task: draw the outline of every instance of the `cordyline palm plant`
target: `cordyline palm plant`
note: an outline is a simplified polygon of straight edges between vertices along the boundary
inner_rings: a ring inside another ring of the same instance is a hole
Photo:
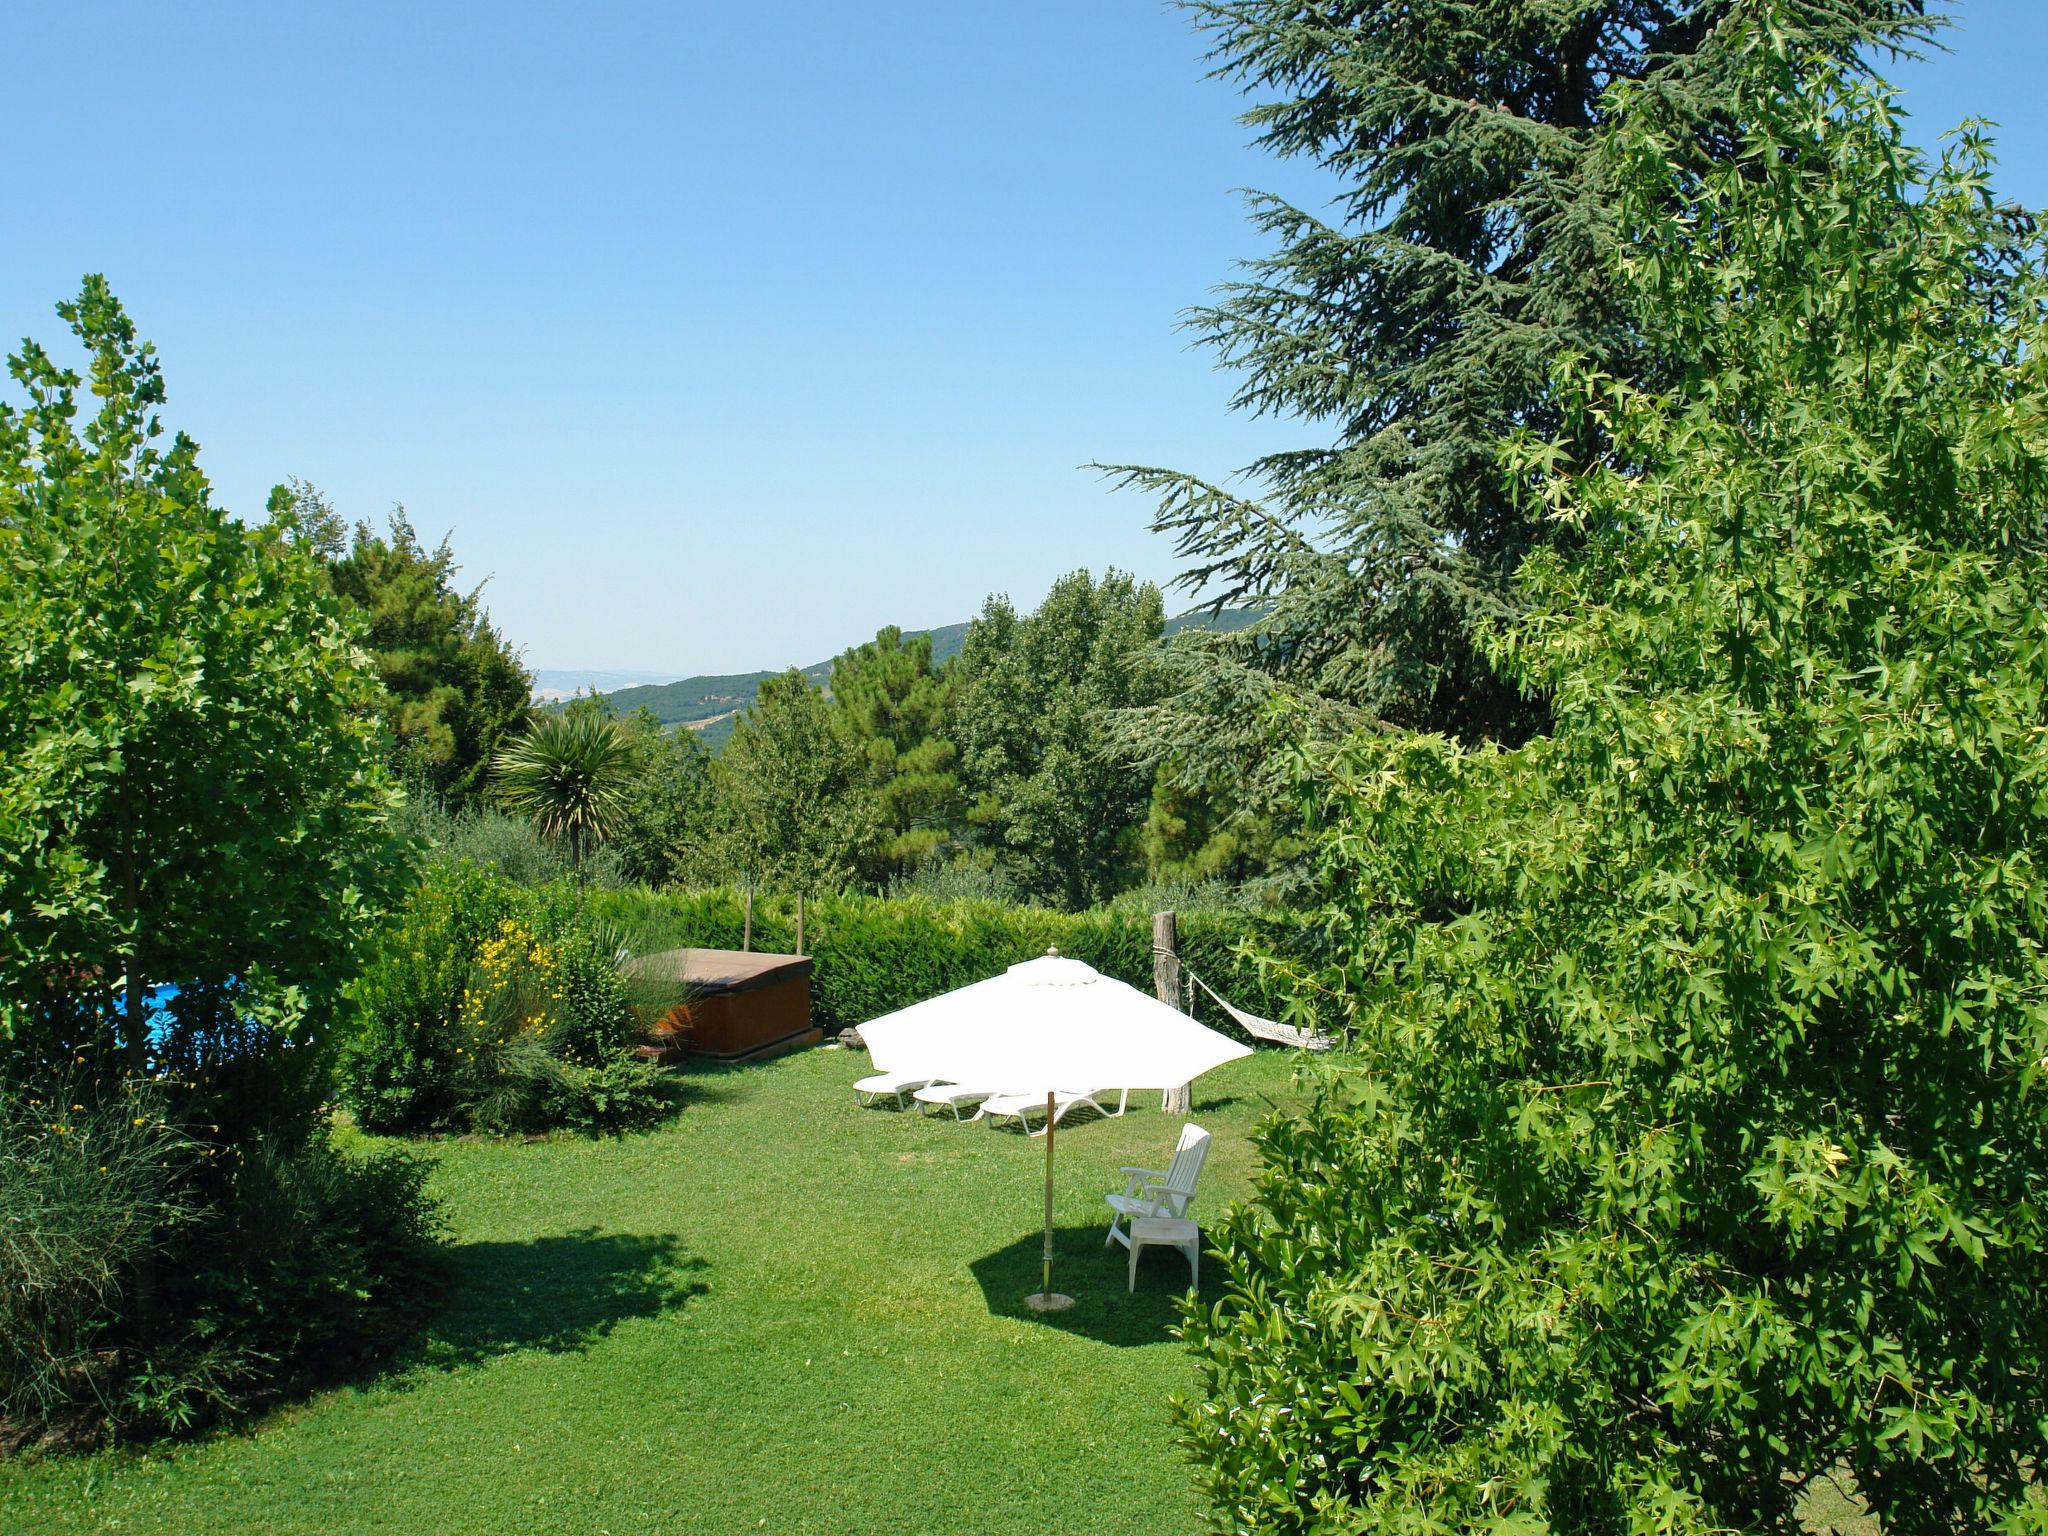
[[[540,716],[528,733],[499,751],[493,765],[493,784],[499,800],[510,812],[529,818],[546,838],[567,842],[572,867],[580,873],[585,849],[611,835],[624,815],[627,793],[635,773],[636,759],[632,741],[616,721],[594,714]]]

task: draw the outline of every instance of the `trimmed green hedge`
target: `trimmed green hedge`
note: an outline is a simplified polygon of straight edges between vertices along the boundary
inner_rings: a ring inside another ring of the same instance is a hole
[[[1147,915],[1098,910],[1076,914],[983,902],[935,904],[921,898],[848,895],[815,899],[805,905],[805,950],[813,959],[813,1018],[830,1033],[995,974],[1052,946],[1149,993],[1153,988],[1150,919]],[[593,915],[617,927],[638,952],[686,946],[738,949],[742,941],[743,901],[733,890],[661,891],[638,888],[589,892]],[[1184,914],[1178,921],[1182,961],[1240,1008],[1279,1018],[1282,1005],[1262,987],[1256,966],[1236,951],[1255,936],[1267,950],[1287,948],[1282,925],[1237,914]],[[791,952],[795,943],[795,901],[789,898],[756,895],[752,946],[757,950]],[[1196,1013],[1205,1023],[1238,1033],[1219,1008],[1198,993]]]

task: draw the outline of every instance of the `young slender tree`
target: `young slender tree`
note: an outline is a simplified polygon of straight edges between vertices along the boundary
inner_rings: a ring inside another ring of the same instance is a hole
[[[769,885],[806,896],[848,885],[877,844],[881,832],[865,760],[835,724],[828,701],[793,668],[765,681],[712,767],[714,857],[728,875],[750,885]]]
[[[359,626],[288,528],[249,527],[215,505],[191,438],[163,435],[161,366],[101,276],[89,276],[75,300],[57,307],[88,359],[84,378],[30,341],[11,360],[23,403],[0,402],[0,1037],[18,1031],[20,1055],[0,1063],[33,1070],[45,1052],[109,1078],[155,1070],[175,1051],[181,1068],[233,1059],[233,1072],[212,1074],[239,1123],[304,1125],[320,1092],[318,1040],[349,977],[357,935],[400,871],[387,823],[395,794],[381,759],[377,681],[362,659]],[[168,1029],[158,1029],[144,998],[160,982],[182,987]]]

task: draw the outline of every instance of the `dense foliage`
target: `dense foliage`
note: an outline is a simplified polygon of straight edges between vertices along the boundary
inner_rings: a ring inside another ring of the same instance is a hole
[[[1148,653],[1163,631],[1164,617],[1159,590],[1112,570],[1098,583],[1083,570],[1059,579],[1037,611],[1020,617],[1005,599],[992,597],[970,629],[957,664],[961,672],[955,730],[972,822],[984,843],[1027,895],[1077,909],[1106,899],[1134,878],[1151,783],[1113,753],[1107,735],[1108,711],[1150,703],[1157,695],[1157,673]]]
[[[843,887],[872,855],[882,836],[867,759],[847,733],[836,728],[832,706],[793,668],[762,683],[755,703],[741,718],[712,771],[711,872],[807,894]]]
[[[84,1103],[71,1083],[57,1079],[40,1093],[0,1090],[0,1315],[0,1426],[57,1421],[83,1400],[114,1412],[124,1384],[109,1358],[107,1327],[134,1275],[168,1246],[177,1228],[193,1216],[181,1185],[198,1148],[169,1127],[155,1096],[137,1095],[122,1103]]]
[[[691,729],[665,730],[650,710],[637,709],[619,721],[635,757],[621,818],[607,845],[625,879],[651,884],[665,882],[698,860],[711,830],[712,805],[711,756]]]
[[[1150,911],[1099,909],[1071,913],[986,900],[933,901],[921,898],[842,894],[809,901],[805,911],[805,952],[812,957],[813,1022],[834,1031],[994,974],[1054,947],[1150,993],[1154,985]],[[738,948],[744,913],[740,894],[728,889],[660,891],[624,889],[591,893],[588,909],[640,953],[682,946]],[[1294,924],[1233,911],[1183,913],[1178,933],[1185,965],[1238,1005],[1269,1014],[1282,1008],[1242,949],[1259,938],[1269,950],[1292,951],[1303,941]],[[760,897],[753,906],[754,948],[787,953],[794,943],[794,902],[786,897]],[[1193,1004],[1206,1023],[1229,1028],[1205,999]]]
[[[2037,1481],[2048,1448],[2047,965],[2048,890],[2037,856],[2048,771],[2048,396],[2043,248],[2032,220],[1995,211],[1974,136],[1931,172],[1901,145],[1885,99],[1827,71],[1803,79],[1769,55],[1729,102],[1745,129],[1725,166],[1698,171],[1687,117],[1656,91],[1635,92],[1606,151],[1628,258],[1621,276],[1667,316],[1688,366],[1667,390],[1639,390],[1584,358],[1563,372],[1563,439],[1525,441],[1513,463],[1579,552],[1524,567],[1527,613],[1493,654],[1504,678],[1555,701],[1556,734],[1515,751],[1462,748],[1435,736],[1359,736],[1326,768],[1325,927],[1339,962],[1320,983],[1360,1042],[1309,1112],[1269,1123],[1258,1197],[1228,1223],[1229,1297],[1188,1319],[1206,1383],[1183,1421],[1224,1515],[1239,1531],[1795,1531],[1805,1491],[1839,1475],[1895,1533],[2043,1529],[2048,1515]],[[1570,468],[1585,429],[1614,445],[1600,466]]]
[[[6,1427],[177,1426],[337,1363],[361,1337],[381,1336],[402,1308],[396,1269],[419,1255],[432,1219],[414,1176],[337,1161],[322,1120],[330,1027],[368,920],[405,871],[388,823],[393,798],[377,716],[381,694],[358,645],[360,631],[289,519],[252,529],[215,506],[189,437],[162,438],[160,367],[101,278],[89,277],[76,301],[58,307],[89,361],[85,380],[30,341],[10,361],[26,404],[0,404],[0,978],[0,1179],[7,1201],[0,1267],[11,1341],[0,1361],[0,1418]],[[81,416],[80,385],[98,402]]]
[[[610,699],[580,698],[541,712],[546,728],[598,730],[609,715],[626,742],[607,832],[620,874],[653,885],[727,883],[811,895],[848,889],[951,888],[1081,910],[1155,879],[1240,882],[1270,863],[1278,835],[1196,801],[1180,783],[1134,767],[1109,728],[1113,713],[1157,701],[1161,674],[1150,650],[1166,628],[1158,589],[1111,571],[1100,582],[1080,570],[1058,581],[1037,611],[1020,615],[1006,598],[991,597],[948,662],[935,661],[932,638],[887,628],[824,668],[765,675],[714,758],[691,730],[666,730],[648,709],[618,719]]]
[[[882,629],[873,640],[849,649],[834,661],[829,681],[835,724],[861,758],[880,832],[872,853],[859,873],[872,884],[909,874],[943,850],[962,828],[965,806],[958,778],[958,750],[951,737],[958,669],[935,669],[930,635],[907,639],[893,626]]]
[[[303,1079],[317,1053],[306,1049],[346,980],[366,907],[399,873],[384,825],[391,797],[376,728],[377,686],[362,664],[354,630],[315,563],[270,529],[250,529],[213,504],[189,437],[161,444],[162,379],[154,355],[98,277],[62,313],[89,356],[97,411],[78,429],[78,378],[31,341],[11,362],[29,403],[0,411],[0,771],[7,804],[35,810],[9,826],[0,871],[7,940],[0,968],[0,1027],[17,1035],[17,1061],[82,1057],[85,1070],[105,1080],[157,1064],[235,1071],[238,1102],[256,1092],[250,1077]],[[183,988],[154,1026],[142,1005],[143,988],[164,981]]]

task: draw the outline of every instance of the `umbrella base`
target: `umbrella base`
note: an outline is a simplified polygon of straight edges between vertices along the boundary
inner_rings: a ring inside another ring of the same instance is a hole
[[[1074,1306],[1074,1297],[1058,1293],[1041,1292],[1031,1294],[1025,1298],[1025,1303],[1031,1310],[1041,1313],[1065,1310]]]

